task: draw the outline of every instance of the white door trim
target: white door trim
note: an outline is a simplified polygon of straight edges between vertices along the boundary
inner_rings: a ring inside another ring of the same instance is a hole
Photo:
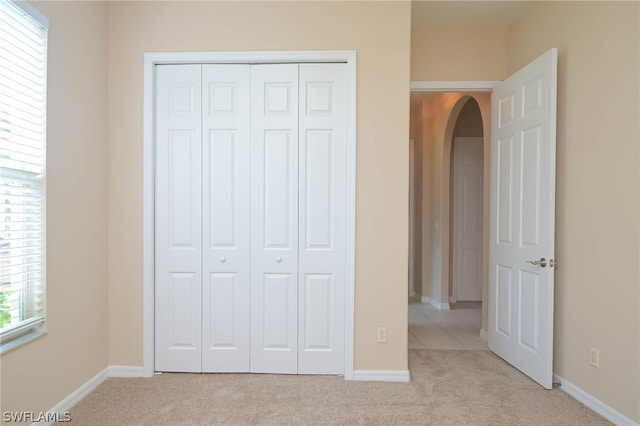
[[[409,246],[408,277],[409,297],[414,297],[415,293],[414,288],[415,249],[414,225],[415,217],[414,213],[415,199],[414,195],[415,185],[415,146],[414,139],[410,139],[409,142]]]
[[[441,92],[445,91],[452,92],[492,92],[493,90],[500,81],[410,81],[410,91],[415,92]]]
[[[154,373],[154,246],[155,239],[154,224],[154,190],[155,186],[154,171],[154,81],[154,66],[158,64],[213,63],[285,63],[289,62],[304,63],[334,62],[347,63],[347,181],[345,182],[347,195],[346,206],[347,210],[346,221],[347,238],[346,245],[345,314],[345,380],[354,380],[354,324],[355,302],[354,298],[355,282],[355,220],[356,170],[356,51],[262,51],[260,52],[164,52],[144,53],[143,167],[143,368],[145,377],[151,377]]]

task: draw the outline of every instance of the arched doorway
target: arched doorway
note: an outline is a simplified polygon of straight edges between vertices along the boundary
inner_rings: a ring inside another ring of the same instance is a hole
[[[449,302],[476,302],[481,303],[483,298],[482,277],[483,227],[483,139],[484,131],[481,112],[476,100],[472,97],[467,99],[456,120],[452,136],[450,160],[450,223]]]

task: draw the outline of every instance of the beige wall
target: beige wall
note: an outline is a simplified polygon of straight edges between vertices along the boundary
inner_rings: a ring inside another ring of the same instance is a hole
[[[411,34],[411,81],[466,80],[503,80],[507,73],[507,27],[451,28],[443,27],[441,28],[413,28]]]
[[[1,411],[47,411],[106,367],[108,359],[107,320],[107,179],[108,175],[107,124],[107,8],[105,3],[72,2],[48,2],[32,4],[50,19],[48,54],[47,197],[47,335],[1,356]]]
[[[509,71],[515,71],[550,48],[558,47],[557,189],[556,196],[556,257],[560,265],[556,271],[555,312],[554,369],[558,374],[636,421],[640,421],[640,398],[639,245],[639,182],[638,178],[639,160],[639,4],[635,2],[541,2],[534,5],[509,31]],[[600,369],[595,369],[588,364],[589,347],[600,348]]]
[[[426,95],[421,104],[422,150],[423,154],[422,175],[423,184],[422,193],[422,265],[423,269],[421,291],[422,295],[441,301],[441,273],[439,265],[441,265],[441,241],[440,234],[441,226],[440,211],[442,191],[442,174],[443,148],[446,128],[452,110],[462,95],[455,93],[442,93],[433,95]],[[458,113],[462,106],[459,104]]]
[[[355,369],[407,369],[407,288],[408,218],[407,195],[408,177],[410,27],[410,2],[303,2],[299,3],[259,2],[254,3],[236,2],[112,2],[110,6],[109,67],[110,119],[110,196],[112,201],[109,212],[110,237],[109,254],[109,360],[111,364],[142,365],[142,129],[143,53],[158,51],[303,50],[357,49],[357,182],[355,352]],[[376,326],[388,326],[389,343],[375,343]]]

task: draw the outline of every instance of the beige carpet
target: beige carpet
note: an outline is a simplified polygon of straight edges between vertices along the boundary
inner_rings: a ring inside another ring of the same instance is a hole
[[[145,379],[109,379],[71,410],[72,425],[162,425],[217,424],[306,424],[491,425],[601,425],[610,423],[558,389],[546,391],[489,351],[459,351],[409,350],[409,361],[412,379],[411,383],[345,382],[342,377],[261,375],[253,374],[164,374]]]

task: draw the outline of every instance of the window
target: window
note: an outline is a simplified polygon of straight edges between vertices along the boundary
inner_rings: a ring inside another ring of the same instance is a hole
[[[4,351],[41,334],[40,328],[44,321],[45,255],[45,164],[47,21],[27,3],[0,0],[0,340]]]

